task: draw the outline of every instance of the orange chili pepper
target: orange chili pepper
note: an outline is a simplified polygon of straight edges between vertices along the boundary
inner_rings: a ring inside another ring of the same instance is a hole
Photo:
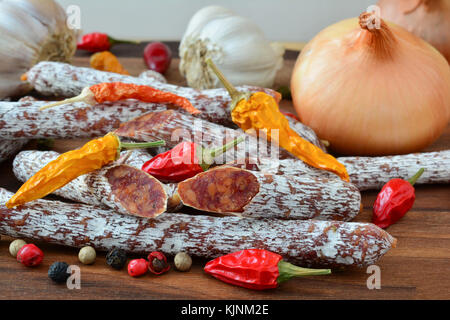
[[[104,52],[99,52],[92,55],[90,59],[90,64],[93,69],[110,72],[126,75],[129,75],[129,73],[122,65],[118,59],[115,55],[108,51],[102,51]]]
[[[267,140],[271,141],[272,130],[276,129],[279,130],[278,144],[283,148],[291,153],[306,163],[316,168],[329,171],[334,173],[341,177],[344,181],[349,181],[349,176],[344,165],[339,162],[331,155],[326,153],[316,146],[299,136],[295,131],[290,128],[289,123],[285,116],[281,113],[278,105],[275,99],[271,96],[263,92],[249,93],[237,91],[231,83],[227,80],[209,58],[206,62],[212,69],[228,91],[232,99],[231,108],[232,121],[245,131],[254,129],[258,135],[260,130],[264,130]]]
[[[61,155],[56,159],[50,162],[24,183],[5,205],[8,209],[44,197],[49,194],[62,187],[71,181],[82,175],[101,168],[107,164],[116,160],[121,149],[127,149],[146,148],[160,146],[166,144],[163,140],[145,143],[122,143],[114,133],[110,133],[101,138],[91,140],[79,149],[67,152]]]
[[[113,102],[128,99],[135,99],[143,102],[154,103],[170,103],[180,107],[192,114],[197,114],[201,112],[191,104],[188,99],[169,92],[161,91],[148,86],[117,82],[112,82],[110,83],[101,83],[84,88],[80,95],[75,97],[47,105],[40,108],[42,110],[59,105],[76,102],[84,102],[93,105],[105,102]]]

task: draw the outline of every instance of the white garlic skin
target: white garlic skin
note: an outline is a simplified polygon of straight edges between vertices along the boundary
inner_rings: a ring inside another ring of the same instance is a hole
[[[229,9],[217,6],[208,6],[198,11],[191,19],[180,44],[179,52],[180,58],[180,72],[186,79],[189,86],[199,89],[217,88],[222,86],[218,79],[205,63],[206,59],[210,58],[233,85],[253,85],[263,87],[272,87],[277,71],[283,67],[284,47],[277,43],[270,43],[258,26],[248,19],[237,15]]]
[[[2,0],[0,4],[0,99],[19,95],[24,93],[29,89],[27,84],[20,80],[21,75],[28,71],[37,62],[45,60],[69,62],[76,50],[77,32],[68,28],[66,21],[67,16],[62,7],[53,0]]]

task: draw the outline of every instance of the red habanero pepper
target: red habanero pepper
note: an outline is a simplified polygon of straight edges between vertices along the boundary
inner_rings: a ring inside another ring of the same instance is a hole
[[[166,257],[163,253],[155,251],[155,252],[150,253],[148,256],[148,267],[149,271],[157,275],[159,275],[168,271],[169,271],[170,267],[171,266],[167,263],[167,259]]]
[[[41,107],[40,110],[42,110],[64,104],[78,102],[83,102],[92,105],[107,102],[112,102],[129,99],[135,99],[143,102],[152,103],[169,103],[178,106],[192,114],[198,114],[201,112],[193,106],[188,99],[169,92],[162,91],[149,86],[118,82],[112,82],[110,83],[102,83],[90,86],[83,89],[80,95]]]
[[[311,269],[298,267],[282,260],[281,256],[275,253],[261,249],[246,249],[217,258],[207,263],[204,269],[205,272],[224,282],[243,287],[256,290],[262,290],[275,288],[281,283],[293,277],[302,276],[331,274],[331,269]]]
[[[104,33],[96,32],[92,32],[94,33],[85,34],[77,45],[77,49],[84,50],[91,52],[108,51],[113,45],[123,43],[136,44],[140,42],[133,41],[121,40],[115,39],[111,37]]]
[[[181,142],[172,149],[156,156],[143,164],[142,170],[162,181],[173,182],[179,182],[187,179],[207,170],[212,163],[213,159],[244,140],[244,137],[239,137],[234,140],[216,149],[205,149],[198,145],[192,142]]]
[[[423,173],[425,169],[421,168],[415,175],[408,180],[398,179],[393,179],[386,183],[381,190],[378,195],[373,206],[373,217],[372,222],[381,228],[385,228],[395,223],[407,213],[413,206],[415,199],[415,190],[413,186],[414,184]]]
[[[301,122],[299,118],[294,114],[280,109],[280,112],[284,115],[293,119],[299,122]]]

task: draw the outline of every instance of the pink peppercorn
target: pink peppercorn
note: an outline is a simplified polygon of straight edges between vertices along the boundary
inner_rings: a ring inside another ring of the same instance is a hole
[[[26,266],[31,267],[38,266],[43,261],[44,255],[42,251],[38,247],[33,244],[26,244],[18,251],[17,256],[17,261],[25,265]]]
[[[144,259],[134,259],[130,261],[128,265],[128,274],[133,277],[137,277],[143,275],[147,272],[148,268],[148,262]]]

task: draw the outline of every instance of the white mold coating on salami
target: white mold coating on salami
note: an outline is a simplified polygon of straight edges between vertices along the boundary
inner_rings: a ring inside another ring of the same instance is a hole
[[[180,96],[187,98],[195,108],[203,112],[198,116],[217,123],[232,125],[231,118],[229,112],[229,104],[231,100],[226,90],[222,88],[205,90],[198,90],[187,87],[182,87],[162,82],[149,78],[140,78],[101,71],[90,68],[78,67],[63,63],[45,61],[37,64],[30,69],[27,73],[27,80],[35,90],[44,95],[51,96],[55,95],[60,96],[71,97],[80,94],[83,88],[96,84],[106,82],[118,82],[131,83],[150,86],[159,90],[171,92]],[[238,87],[239,90],[253,92],[262,91],[275,96],[279,96],[273,90],[248,86]]]
[[[134,216],[117,214],[113,211],[81,204],[71,204],[41,199],[14,209],[0,208],[0,233],[6,235],[19,238],[26,238],[75,247],[80,247],[90,244],[98,250],[106,251],[116,246],[129,252],[144,254],[153,251],[160,251],[170,255],[183,251],[192,256],[213,258],[243,249],[256,248],[269,250],[282,255],[284,259],[302,266],[319,267],[358,266],[362,267],[374,264],[388,251],[395,246],[396,240],[385,231],[372,224],[309,220],[305,221],[291,221],[229,217],[220,218],[200,215],[166,214],[154,219],[147,219]],[[0,189],[0,202],[6,202],[13,194],[5,189]]]
[[[349,221],[356,217],[360,211],[361,203],[361,195],[357,188],[351,184],[336,178],[331,179],[314,177],[305,174],[300,176],[289,176],[273,174],[255,171],[253,173],[258,179],[260,186],[260,191],[246,207],[243,213],[253,217],[257,217],[287,219],[305,219],[338,220]]]
[[[417,153],[393,156],[369,157],[341,157],[337,160],[345,165],[350,176],[350,181],[354,184],[361,190],[380,189],[390,180],[395,178],[399,178],[407,180],[417,173],[421,167],[425,169],[421,177],[417,180],[416,184],[450,183],[450,150],[433,152]]]
[[[323,220],[337,220],[350,221],[360,212],[361,195],[357,188],[350,183],[341,180],[338,176],[310,167],[315,170],[309,170],[306,166],[301,174],[290,175],[286,172],[278,171],[267,164],[264,168],[271,170],[252,172],[258,179],[260,187],[259,192],[245,208],[243,214],[253,218],[290,219],[309,219],[313,218]],[[149,159],[148,152],[141,150],[128,151],[125,163],[141,168],[143,163]],[[304,162],[293,160],[299,168]],[[285,161],[289,162],[292,160],[280,160],[281,163]]]
[[[133,100],[119,101],[121,102],[99,104],[95,106],[90,106],[84,103],[77,103],[64,105],[40,111],[40,107],[44,106],[47,102],[38,101],[22,102],[0,102],[0,139],[47,138],[72,138],[97,137],[103,135],[119,127],[120,123],[130,120],[146,112],[153,111],[166,110],[166,107],[160,104],[144,103]]]

